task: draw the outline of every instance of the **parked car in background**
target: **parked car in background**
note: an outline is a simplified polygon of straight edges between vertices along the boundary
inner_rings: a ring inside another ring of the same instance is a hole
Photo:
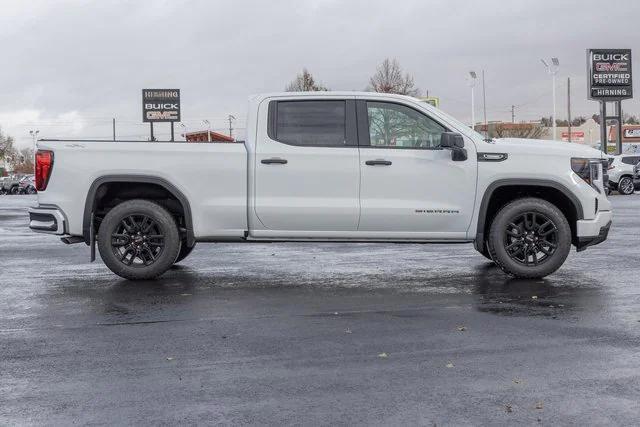
[[[35,194],[37,193],[35,185],[35,175],[26,175],[20,179],[18,184],[19,190],[19,194]]]
[[[20,177],[14,176],[10,176],[12,177],[6,177],[3,181],[2,190],[2,194],[13,194],[11,195],[19,194],[19,183]]]
[[[634,179],[633,177],[634,187],[636,188],[640,188],[640,162],[634,166]]]
[[[627,195],[633,194],[635,190],[640,190],[640,184],[636,185],[634,182],[634,166],[640,162],[640,155],[636,154],[631,155],[622,155],[614,156],[612,162],[610,163],[608,172],[609,176],[609,184],[611,189],[619,192],[620,194]]]

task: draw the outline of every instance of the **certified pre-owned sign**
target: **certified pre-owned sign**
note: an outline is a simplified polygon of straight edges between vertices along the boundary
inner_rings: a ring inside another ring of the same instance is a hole
[[[587,64],[589,75],[589,93],[588,95],[589,99],[597,100],[614,101],[625,99],[632,98],[632,73],[631,50],[627,49],[589,49],[587,52]]]
[[[180,89],[142,89],[143,118],[143,122],[167,122],[180,121]]]

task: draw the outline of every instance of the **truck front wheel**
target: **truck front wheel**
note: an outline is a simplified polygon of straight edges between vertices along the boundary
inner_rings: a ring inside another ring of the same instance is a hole
[[[194,248],[196,244],[194,243],[192,246],[188,247],[186,241],[183,240],[182,243],[178,256],[174,263],[178,263],[183,260],[191,253]]]
[[[571,247],[571,231],[568,221],[559,209],[554,205],[544,200],[536,198],[523,198],[511,202],[503,207],[497,214],[491,224],[488,243],[489,252],[495,263],[505,272],[519,278],[541,278],[554,272],[563,264],[567,257]]]
[[[102,260],[111,271],[124,278],[132,280],[152,279],[161,275],[171,267],[177,258],[180,250],[180,239],[177,226],[174,219],[166,209],[155,203],[145,200],[129,200],[118,205],[109,211],[101,222],[98,234],[98,247]]]

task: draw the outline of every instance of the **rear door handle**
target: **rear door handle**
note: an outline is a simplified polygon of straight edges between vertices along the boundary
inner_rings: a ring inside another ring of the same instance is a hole
[[[286,164],[289,162],[285,159],[277,158],[271,158],[267,159],[262,159],[261,162],[263,164]]]
[[[372,166],[379,165],[387,166],[392,165],[392,162],[387,160],[379,159],[375,160],[369,160],[365,161],[365,164],[368,165]]]

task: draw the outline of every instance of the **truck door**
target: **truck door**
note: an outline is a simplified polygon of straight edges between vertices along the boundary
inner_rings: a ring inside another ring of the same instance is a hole
[[[473,214],[476,188],[477,157],[474,143],[465,138],[465,147],[468,153],[467,161],[452,161],[451,151],[439,147],[441,133],[448,130],[441,122],[410,106],[398,103],[363,100],[357,100],[358,127],[360,143],[361,190],[360,194],[361,212],[359,231],[390,238],[464,239]]]
[[[261,133],[259,125],[255,159],[255,212],[261,223],[269,230],[278,230],[273,236],[302,237],[315,236],[317,232],[335,232],[356,231],[359,217],[359,197],[360,174],[355,115],[355,99],[338,99],[325,96],[321,99],[301,100],[270,100],[268,107],[267,129]]]

